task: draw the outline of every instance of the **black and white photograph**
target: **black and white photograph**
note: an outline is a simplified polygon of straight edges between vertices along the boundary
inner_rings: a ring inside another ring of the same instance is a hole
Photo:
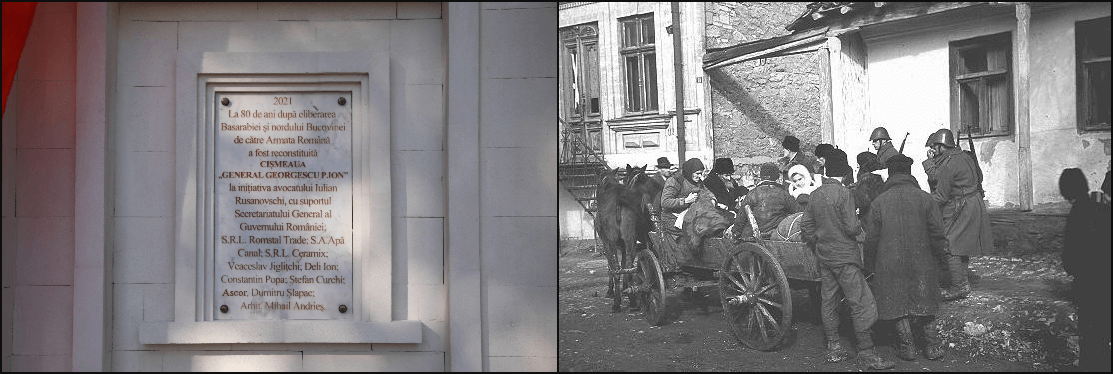
[[[558,211],[559,235],[557,363],[559,371],[1110,371],[1110,2],[558,2]]]

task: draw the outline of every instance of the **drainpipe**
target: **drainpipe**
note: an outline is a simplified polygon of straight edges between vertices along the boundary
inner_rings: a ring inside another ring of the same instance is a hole
[[[1018,2],[1015,6],[1015,15],[1017,19],[1017,71],[1018,75],[1017,90],[1017,116],[1018,142],[1019,194],[1021,209],[1029,212],[1032,208],[1032,173],[1030,149],[1030,118],[1029,95],[1029,30],[1030,8],[1029,4],[1025,2]]]
[[[685,155],[686,141],[684,119],[684,97],[682,53],[681,45],[680,22],[680,2],[672,2],[672,32],[674,51],[674,81],[676,104],[675,102],[679,161],[680,165],[686,160]]]

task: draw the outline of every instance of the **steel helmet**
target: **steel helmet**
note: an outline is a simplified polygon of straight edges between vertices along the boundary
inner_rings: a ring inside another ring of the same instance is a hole
[[[876,127],[873,131],[870,137],[870,142],[881,139],[892,140],[887,131],[884,127]]]
[[[940,129],[931,135],[928,139],[928,143],[933,145],[936,144],[940,144],[944,145],[948,147],[956,147],[954,136],[952,131],[948,129]]]

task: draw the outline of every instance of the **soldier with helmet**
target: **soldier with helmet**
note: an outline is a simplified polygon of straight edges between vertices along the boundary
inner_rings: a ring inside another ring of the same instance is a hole
[[[885,127],[876,127],[871,134],[870,140],[874,148],[877,152],[877,157],[879,165],[886,165],[886,161],[891,157],[892,157],[901,153],[892,145],[891,139]]]
[[[943,300],[952,300],[966,297],[971,292],[967,278],[969,257],[992,252],[993,241],[989,219],[983,199],[984,195],[980,187],[981,177],[975,161],[966,153],[957,148],[953,133],[948,129],[941,129],[929,137],[931,162],[924,162],[925,170],[929,177],[929,186],[934,178],[933,198],[940,204],[946,236],[948,240],[948,249],[945,257],[951,280],[951,287],[943,291]]]
[[[935,160],[936,153],[933,147],[933,140],[937,138],[939,133],[943,128],[928,136],[925,145],[927,149],[926,158],[922,163],[926,176],[927,174],[928,180],[929,192],[935,193],[936,183],[935,174],[937,167]]]

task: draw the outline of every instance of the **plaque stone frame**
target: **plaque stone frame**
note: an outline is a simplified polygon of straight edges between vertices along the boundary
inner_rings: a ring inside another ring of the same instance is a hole
[[[140,325],[139,338],[141,344],[293,343],[421,343],[422,322],[409,320],[393,321],[391,314],[391,270],[390,109],[389,64],[387,55],[362,52],[300,52],[266,53],[244,52],[208,52],[193,56],[179,52],[176,70],[175,226],[174,251],[174,320],[170,322],[147,322]],[[213,190],[215,177],[213,135],[217,94],[221,92],[283,92],[351,92],[352,119],[353,299],[358,301],[347,307],[353,320],[214,320],[213,290],[214,216]]]

